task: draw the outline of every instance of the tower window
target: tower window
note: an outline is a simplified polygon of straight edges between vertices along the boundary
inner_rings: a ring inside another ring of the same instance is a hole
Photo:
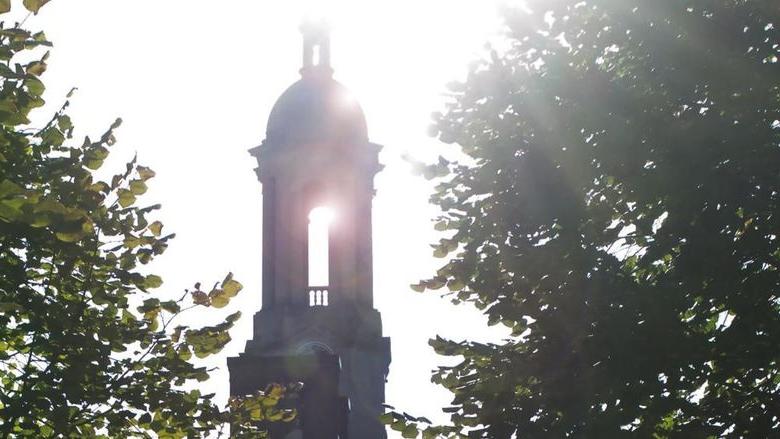
[[[321,56],[320,51],[321,53],[321,45],[317,44],[313,46],[312,63],[312,65],[316,66],[320,65]]]
[[[311,287],[326,287],[329,283],[329,227],[334,217],[334,212],[329,207],[317,207],[312,209],[309,215],[308,236],[308,285]]]

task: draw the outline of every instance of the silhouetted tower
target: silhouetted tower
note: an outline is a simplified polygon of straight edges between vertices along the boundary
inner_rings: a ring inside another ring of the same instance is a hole
[[[359,105],[342,85],[331,77],[329,31],[324,25],[305,24],[302,28],[304,44],[301,78],[284,92],[273,107],[268,121],[266,138],[260,146],[250,151],[258,160],[257,175],[263,187],[263,262],[262,309],[254,317],[254,336],[239,357],[228,359],[232,395],[248,394],[271,382],[303,381],[304,387],[299,420],[295,427],[282,426],[272,431],[273,439],[299,437],[306,439],[386,439],[385,429],[378,421],[384,399],[384,385],[390,361],[390,339],[382,336],[381,315],[373,307],[372,270],[372,205],[374,176],[382,168],[377,159],[381,146],[368,141],[365,117]],[[309,278],[309,213],[322,205],[332,209],[335,217],[328,230],[328,285],[313,285]]]

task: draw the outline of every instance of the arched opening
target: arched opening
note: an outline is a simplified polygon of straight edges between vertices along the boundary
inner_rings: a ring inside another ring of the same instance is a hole
[[[325,354],[334,355],[334,350],[324,342],[311,340],[303,343],[299,345],[295,351],[295,354],[299,355],[314,354]]]
[[[310,211],[309,215],[308,236],[308,266],[309,306],[328,306],[329,267],[329,229],[334,217],[334,211],[327,207],[316,207]]]
[[[313,51],[312,56],[312,65],[315,66],[319,66],[321,63],[321,45],[319,44],[315,44],[312,48]]]

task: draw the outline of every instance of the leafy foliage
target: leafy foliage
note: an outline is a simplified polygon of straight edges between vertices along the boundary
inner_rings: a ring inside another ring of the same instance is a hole
[[[230,274],[208,293],[201,291],[199,284],[176,300],[160,300],[152,291],[163,284],[160,276],[145,273],[142,266],[164,252],[174,234],[162,234],[163,223],[147,218],[159,205],[143,206],[137,203],[155,172],[132,161],[109,181],[96,181],[94,171],[100,169],[115,141],[114,131],[121,123],[119,119],[95,141],[87,137],[80,146],[72,146],[73,124],[66,112],[68,101],[42,129],[30,128],[29,112],[43,105],[41,74],[45,71],[47,54],[24,65],[15,60],[30,58],[49,44],[44,35],[2,25],[0,31],[0,175],[0,436],[5,437],[200,437],[232,423],[234,436],[263,437],[259,421],[288,421],[296,414],[277,405],[287,389],[277,386],[231,401],[227,409],[220,408],[210,395],[202,395],[195,384],[209,378],[209,371],[192,363],[190,357],[204,358],[219,352],[230,340],[229,330],[241,313],[229,314],[222,323],[205,327],[173,326],[178,316],[190,309],[222,308],[243,288]],[[35,12],[46,2],[25,0],[24,5]]]
[[[464,358],[457,366],[439,368],[432,379],[453,392],[451,431],[422,428],[428,423],[391,412],[384,421],[411,424],[434,434],[488,438],[589,437],[772,437],[780,427],[780,241],[780,63],[780,11],[771,1],[630,0],[538,1],[506,11],[506,48],[475,64],[466,82],[452,85],[454,100],[436,119],[435,132],[443,142],[458,144],[467,159],[428,166],[423,172],[441,182],[431,200],[444,211],[436,227],[449,232],[436,248],[437,255],[451,258],[432,278],[412,287],[418,290],[448,288],[455,303],[469,302],[488,315],[490,323],[507,325],[513,336],[499,344],[435,339],[430,343],[439,354]]]

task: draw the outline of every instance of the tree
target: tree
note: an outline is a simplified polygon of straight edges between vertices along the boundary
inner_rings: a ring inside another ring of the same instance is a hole
[[[232,400],[226,410],[216,404],[212,395],[202,395],[195,384],[209,378],[209,370],[193,363],[191,357],[203,358],[218,352],[231,340],[228,331],[241,314],[236,312],[214,326],[193,327],[175,324],[179,315],[193,308],[223,308],[242,288],[230,274],[207,293],[198,285],[175,300],[166,300],[151,292],[163,283],[159,276],[145,273],[142,266],[164,252],[174,234],[163,234],[163,223],[148,218],[160,205],[144,206],[137,203],[155,172],[132,161],[109,181],[100,181],[94,176],[108,155],[119,119],[97,140],[86,138],[80,146],[73,146],[73,124],[67,113],[67,101],[43,128],[30,128],[29,113],[44,104],[41,76],[46,69],[46,55],[40,51],[50,45],[42,32],[35,33],[3,23],[0,27],[0,126],[0,342],[0,437],[201,437],[232,423],[234,436],[263,437],[258,421],[290,420],[295,412],[276,405],[286,392],[282,386],[272,386],[258,394]],[[45,1],[25,0],[24,5],[35,13]],[[0,1],[0,13],[10,10],[10,1]]]
[[[455,303],[471,303],[488,315],[491,324],[505,324],[513,335],[499,344],[435,339],[430,342],[439,354],[464,357],[458,365],[438,369],[432,379],[453,392],[451,428],[426,428],[427,437],[442,433],[494,438],[585,437],[775,437],[780,426],[780,239],[780,64],[780,10],[770,1],[631,0],[537,1],[506,11],[506,41],[472,69],[466,81],[452,86],[453,98],[445,112],[436,117],[434,131],[443,142],[456,144],[466,158],[425,167],[422,172],[441,181],[431,201],[443,210],[436,227],[450,232],[439,244],[435,255],[451,257],[433,277],[412,287],[418,290],[448,288]],[[384,418],[412,436],[426,423],[395,413]]]

